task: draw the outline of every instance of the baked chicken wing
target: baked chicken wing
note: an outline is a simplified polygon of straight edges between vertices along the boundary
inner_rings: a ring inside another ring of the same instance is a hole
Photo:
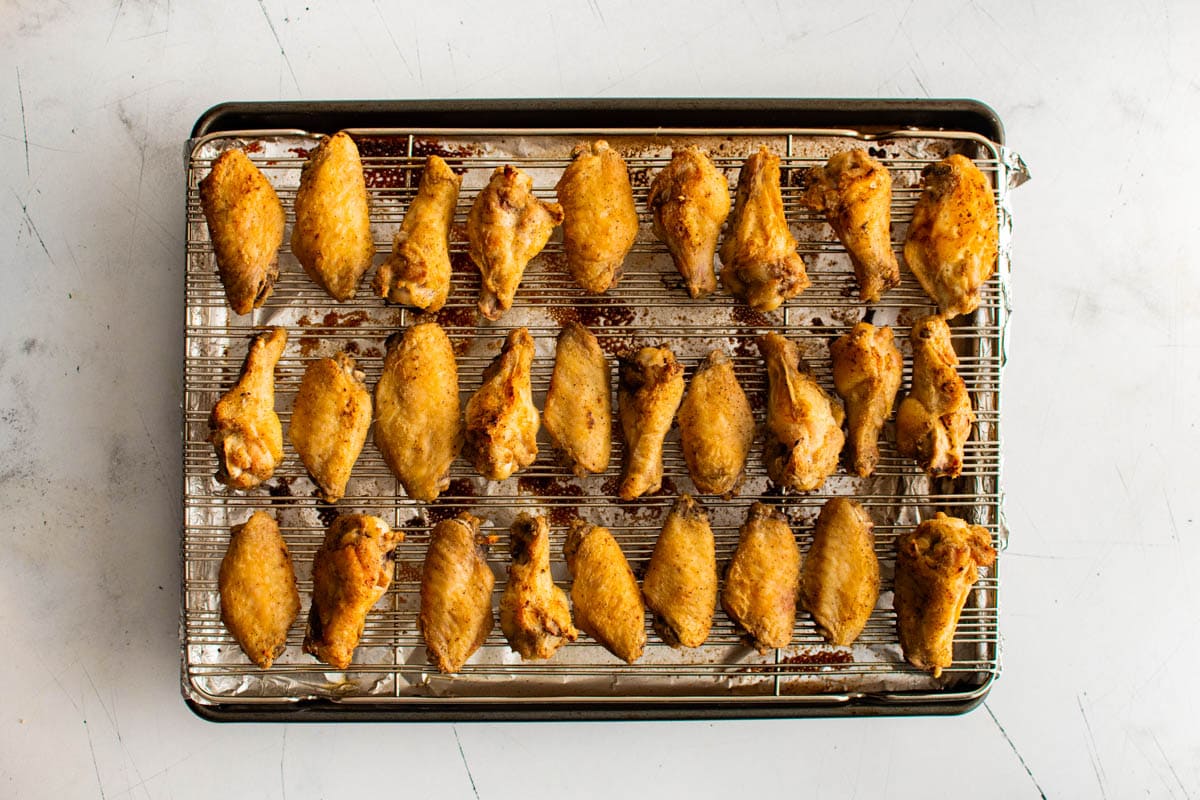
[[[670,428],[684,391],[683,369],[669,349],[647,347],[639,350],[634,357],[620,359],[618,398],[620,421],[625,442],[624,473],[619,489],[620,498],[627,501],[660,489],[663,475],[662,444]]]
[[[880,568],[874,549],[873,522],[860,503],[845,497],[835,497],[826,502],[818,516],[813,537],[813,543],[804,560],[801,574],[800,603],[812,615],[818,630],[830,644],[845,646],[852,644],[862,632],[875,606],[880,590]]]
[[[354,359],[341,351],[333,357],[313,361],[306,369],[294,402],[288,436],[309,473],[317,484],[326,503],[336,503],[343,495],[352,470],[365,442],[372,418],[371,396],[363,382],[363,373],[357,370]]]
[[[441,521],[433,528],[422,571],[418,624],[431,662],[443,673],[456,673],[484,642],[494,626],[492,603],[494,576],[487,562],[484,549],[487,540],[479,533],[482,520],[464,512],[454,518]]]
[[[544,516],[535,517],[521,513],[510,528],[511,563],[508,569],[508,581],[500,601],[500,620],[501,628],[511,648],[525,659],[549,659],[563,643],[576,640],[578,632],[573,625],[566,593],[554,583],[550,570],[549,525]]]
[[[576,519],[572,523],[563,551],[572,577],[571,597],[576,625],[620,659],[633,664],[642,654],[646,640],[643,599],[634,575],[619,545],[607,529]]]
[[[913,349],[912,389],[898,407],[896,425],[897,449],[901,455],[914,458],[931,477],[958,477],[963,469],[964,445],[969,436],[975,417],[965,383],[956,370],[958,359],[952,345],[949,328],[944,319],[934,314],[920,319],[914,324],[910,336]]]
[[[237,383],[218,400],[209,417],[209,442],[214,446],[218,462],[217,480],[235,489],[251,489],[270,477],[283,455],[282,425],[274,409],[274,370],[283,352],[287,339],[286,329],[275,327],[256,336],[250,347]]]
[[[781,512],[756,501],[750,508],[746,522],[741,526],[737,548],[727,570],[722,596],[722,607],[750,644],[761,653],[787,646],[791,640],[795,620],[801,563],[800,551],[786,518]]]
[[[553,443],[561,452],[566,462],[578,476],[606,471],[610,461],[612,407],[609,363],[595,336],[582,324],[573,321],[564,326],[558,338],[554,367],[542,414],[542,420]]]
[[[666,643],[674,647],[700,647],[710,632],[717,600],[718,582],[714,537],[706,512],[690,495],[682,494],[668,515],[656,543],[643,580],[643,592],[646,604],[652,613],[654,628]]]
[[[218,582],[220,598],[221,619],[248,657],[261,668],[268,669],[276,658],[285,651],[287,633],[300,611],[300,602],[292,559],[275,519],[263,511],[255,511],[245,523],[233,527],[228,549],[221,563]]]
[[[512,330],[508,335],[502,350],[484,372],[482,385],[466,404],[466,454],[478,472],[490,480],[505,480],[515,472],[532,464],[538,453],[536,438],[540,423],[537,409],[533,402],[530,375],[535,346],[528,330],[522,327]]]
[[[625,160],[605,142],[601,140],[575,147],[573,160],[564,171],[556,187],[558,200],[563,210],[563,246],[569,270],[579,285],[587,292],[600,294],[615,286],[622,276],[623,262],[638,234],[638,218]]]
[[[837,392],[845,404],[849,431],[849,461],[853,472],[862,477],[871,476],[879,460],[878,438],[886,419],[890,416],[902,378],[903,359],[895,344],[892,329],[886,326],[876,328],[867,322],[858,322],[850,332],[838,338],[831,346],[833,381]]]
[[[732,361],[723,351],[713,350],[698,368],[691,381],[678,413],[682,449],[692,481],[700,492],[719,495],[733,494],[744,478],[744,467],[754,438],[755,422],[749,402],[734,373]]]
[[[653,218],[653,228],[657,237],[666,244],[677,269],[686,281],[690,295],[695,299],[711,293],[717,288],[714,261],[720,230],[730,210],[728,183],[707,155],[694,146],[673,152],[671,161],[656,176],[649,189],[648,206]]]

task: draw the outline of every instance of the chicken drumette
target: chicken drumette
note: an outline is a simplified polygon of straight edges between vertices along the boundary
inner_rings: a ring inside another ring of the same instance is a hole
[[[480,474],[490,480],[505,480],[516,471],[532,464],[538,453],[536,437],[540,425],[538,412],[532,398],[530,374],[534,351],[534,342],[527,329],[522,327],[512,330],[508,335],[502,350],[484,372],[482,385],[466,404],[466,455]]]
[[[705,510],[688,495],[682,493],[667,517],[656,543],[643,582],[643,592],[646,603],[653,615],[654,628],[666,643],[674,647],[698,647],[703,644],[711,628],[717,599],[718,583],[714,536]]]
[[[289,438],[308,471],[318,485],[325,502],[336,503],[344,494],[351,472],[365,442],[372,419],[371,395],[363,382],[363,373],[355,368],[355,359],[340,351],[334,357],[313,361],[306,369],[294,402],[289,432]]]
[[[419,629],[424,640],[430,661],[443,673],[456,673],[484,642],[495,625],[492,607],[493,573],[487,562],[484,546],[491,541],[479,533],[482,520],[464,512],[452,519],[442,520],[433,529],[423,566],[420,591]]]
[[[820,513],[815,527],[813,543],[804,560],[801,576],[800,601],[804,608],[811,613],[819,631],[832,645],[850,645],[861,634],[875,606],[880,590],[880,569],[874,548],[873,521],[860,504],[846,497],[835,497],[826,502]]]
[[[913,326],[910,337],[913,349],[912,385],[909,393],[899,405],[896,422],[897,448],[901,455],[913,457],[931,477],[957,477],[963,470],[964,446],[975,418],[966,384],[956,371],[958,359],[952,345],[949,328],[944,319],[935,314],[918,320]]]
[[[587,292],[599,294],[616,285],[622,275],[622,265],[638,234],[638,218],[626,164],[623,157],[601,140],[575,147],[573,160],[564,171],[557,185],[557,196],[563,210],[563,245],[568,267],[578,284]]]
[[[215,447],[218,463],[217,480],[235,489],[250,489],[271,477],[283,454],[282,425],[274,409],[274,368],[282,355],[287,339],[287,331],[279,326],[257,335],[250,347],[238,381],[215,405],[209,417],[209,441]]]
[[[903,359],[894,342],[892,329],[886,326],[879,328],[865,322],[858,322],[850,332],[837,339],[831,346],[833,380],[837,392],[845,403],[849,432],[849,461],[853,472],[862,477],[871,476],[879,460],[878,437],[886,419],[890,416],[902,378]]]
[[[641,656],[646,641],[643,598],[635,577],[619,545],[607,529],[576,519],[572,524],[563,551],[573,580],[571,594],[575,621],[579,628],[627,663],[633,663]]]
[[[525,659],[546,659],[552,657],[560,646],[577,638],[578,632],[573,625],[566,593],[554,583],[550,569],[549,542],[549,524],[544,516],[534,517],[522,512],[510,528],[512,561],[508,569],[508,581],[500,601],[500,624],[509,645]]]
[[[620,360],[618,396],[619,415],[625,443],[624,473],[619,492],[622,499],[628,501],[660,489],[663,475],[663,441],[670,428],[684,391],[683,368],[668,348],[644,347],[634,357]]]
[[[655,177],[649,189],[648,206],[652,214],[654,232],[667,246],[677,269],[686,281],[690,295],[695,298],[709,294],[717,288],[714,261],[720,230],[730,210],[728,182],[706,154],[694,147],[673,151],[671,162]]]
[[[606,471],[610,460],[612,407],[609,363],[593,334],[580,323],[572,321],[564,326],[558,338],[554,367],[542,414],[542,421],[553,443],[561,452],[566,462],[578,476]]]
[[[267,669],[285,649],[287,633],[300,611],[300,602],[292,559],[275,519],[263,511],[255,511],[245,523],[233,527],[228,549],[221,563],[218,582],[220,598],[221,619],[248,657],[261,668]]]
[[[750,508],[747,519],[740,529],[738,546],[727,570],[721,599],[723,608],[750,644],[761,653],[787,646],[791,639],[795,620],[801,563],[800,551],[786,518],[780,511],[756,501]]]
[[[734,493],[744,477],[744,466],[754,438],[755,424],[750,404],[734,373],[732,360],[722,351],[714,349],[699,367],[693,377],[679,409],[678,417],[681,434],[681,447],[693,482],[699,491],[707,494],[728,495]]]

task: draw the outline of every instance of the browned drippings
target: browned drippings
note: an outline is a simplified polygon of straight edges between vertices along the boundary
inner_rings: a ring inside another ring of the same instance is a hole
[[[310,356],[320,348],[320,339],[317,337],[301,337],[298,339],[300,352],[302,356]]]
[[[807,650],[780,659],[780,664],[795,665],[804,665],[798,672],[818,672],[820,666],[842,665],[855,663],[852,652],[843,650]]]
[[[396,569],[395,580],[402,582],[420,582],[422,575],[422,564],[418,562],[396,560]]]
[[[310,149],[298,146],[296,147],[287,148],[288,152],[292,153],[299,157],[307,159],[310,154]]]
[[[243,145],[242,149],[243,149],[245,153],[250,154],[261,153],[264,149],[261,141],[253,141]]]

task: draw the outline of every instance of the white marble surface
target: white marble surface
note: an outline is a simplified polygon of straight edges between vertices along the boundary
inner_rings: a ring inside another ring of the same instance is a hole
[[[1200,180],[1191,126],[1200,116],[1200,5],[1192,3],[837,3],[669,3],[636,15],[634,2],[423,4],[402,13],[387,3],[219,2],[10,0],[0,12],[0,621],[0,796],[17,797],[408,796],[603,796],[656,788],[702,795],[923,796],[968,791],[982,797],[1186,797],[1200,795],[1200,734],[1194,689],[1200,644],[1196,397],[1200,396],[1200,264],[1191,249],[1200,225],[1192,189]],[[1005,672],[984,708],[962,718],[567,725],[216,726],[194,719],[179,697],[177,652],[180,380],[183,248],[182,144],[195,117],[227,99],[460,98],[509,96],[975,96],[996,108],[1035,179],[1016,193],[1015,304],[1005,417],[1011,546],[1004,556]]]

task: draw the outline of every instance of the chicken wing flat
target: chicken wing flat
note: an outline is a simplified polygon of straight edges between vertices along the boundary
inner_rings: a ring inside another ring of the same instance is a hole
[[[401,227],[394,237],[392,252],[377,271],[373,283],[375,293],[391,302],[435,312],[443,307],[450,291],[452,270],[449,252],[449,234],[455,211],[462,178],[453,172],[441,157],[431,154],[426,160],[416,195],[410,204]]]
[[[363,382],[363,373],[356,369],[354,358],[340,352],[333,357],[313,361],[306,369],[294,402],[288,437],[308,471],[317,484],[326,502],[335,504],[343,495],[352,470],[365,442],[372,418],[371,396]]]
[[[374,442],[410,498],[430,503],[449,486],[450,467],[463,446],[463,427],[455,355],[449,339],[437,322],[425,322],[410,327],[400,339],[390,337],[381,376],[375,388],[375,411]]]
[[[646,640],[643,599],[634,575],[619,545],[607,529],[576,519],[572,524],[563,550],[572,579],[571,597],[577,626],[620,659],[633,664],[642,654]]]
[[[958,359],[953,349],[948,325],[940,316],[932,315],[920,319],[914,324],[910,336],[914,353],[911,390],[898,407],[896,425],[897,449],[901,455],[914,458],[931,477],[958,477],[963,469],[964,446],[975,418],[966,384],[956,371]]]
[[[484,550],[485,540],[479,532],[482,520],[464,512],[452,519],[442,520],[433,529],[422,571],[418,624],[431,662],[443,673],[456,673],[485,641],[494,626],[492,595],[495,580]]]
[[[718,582],[714,537],[706,512],[689,494],[681,494],[668,515],[654,548],[643,582],[643,592],[646,604],[652,612],[654,628],[666,643],[674,647],[698,647],[704,643],[710,631],[717,602]]]
[[[850,498],[836,497],[826,502],[820,513],[815,527],[813,543],[804,561],[801,574],[800,600],[803,607],[812,614],[818,630],[830,644],[845,646],[852,644],[865,627],[877,601],[880,589],[880,569],[874,548],[873,521],[860,504]]]
[[[852,263],[859,288],[859,299],[869,302],[877,302],[883,294],[900,283],[900,269],[890,239],[892,179],[886,167],[862,149],[834,154],[824,166],[811,168],[806,174],[806,189],[800,199],[801,204],[816,212],[822,212],[847,251]]]
[[[484,372],[482,385],[466,404],[466,454],[480,474],[490,480],[505,480],[515,472],[532,464],[538,453],[536,438],[540,423],[537,409],[533,402],[530,375],[535,346],[528,330],[522,327],[512,330],[508,335],[502,350]]]
[[[795,620],[801,564],[800,551],[786,518],[779,511],[756,501],[750,508],[747,519],[740,529],[737,548],[728,568],[722,593],[722,606],[732,621],[743,633],[748,643],[761,653],[787,646],[791,640]]]
[[[601,294],[617,284],[621,277],[623,262],[638,234],[638,217],[625,160],[605,142],[601,140],[575,147],[573,160],[564,171],[556,187],[558,200],[563,209],[563,244],[568,267],[578,284],[587,292]]]
[[[978,579],[978,567],[994,565],[996,556],[987,530],[939,512],[934,519],[922,522],[915,530],[901,535],[897,541],[894,598],[899,638],[906,659],[916,667],[930,671],[935,678],[953,664],[953,640],[956,627],[970,590]]]
[[[923,190],[916,204],[904,247],[904,255],[907,265],[947,319],[974,311],[979,306],[981,287],[994,273],[998,250],[998,227],[996,206],[990,182],[969,158],[955,153],[939,163],[927,166],[922,173]]]
[[[284,209],[273,187],[240,148],[224,151],[214,162],[210,172],[199,184],[200,199],[215,253],[219,276],[232,309],[238,314],[245,314],[262,305],[272,292],[278,273],[278,251],[283,239],[285,220]]]
[[[797,345],[778,333],[770,332],[759,339],[758,345],[768,371],[767,434],[764,456],[769,476],[778,486],[807,491],[818,489],[828,477],[836,472],[839,454],[845,440],[841,427],[844,416],[841,406],[832,401],[809,372],[800,370],[801,359]]]
[[[671,161],[655,178],[649,189],[648,206],[653,218],[653,228],[657,237],[666,244],[676,267],[685,280],[692,299],[712,293],[716,287],[714,263],[720,230],[730,210],[728,183],[707,155],[693,146],[673,152]]]
[[[385,521],[375,516],[352,514],[336,517],[328,529],[323,542],[315,554],[312,571],[313,595],[303,648],[319,660],[339,669],[347,669],[364,630],[366,615],[386,592],[393,577],[395,546],[404,539],[403,533],[391,530]]]
[[[282,425],[274,409],[274,369],[282,355],[287,339],[286,329],[275,327],[256,336],[250,347],[237,383],[218,400],[209,417],[209,442],[215,447],[218,463],[217,480],[235,489],[250,489],[270,478],[283,455]]]
[[[784,214],[780,181],[780,159],[764,146],[746,160],[740,171],[731,223],[720,250],[722,265],[720,276],[722,283],[729,292],[760,312],[774,311],[786,300],[799,294],[811,284]]]
[[[295,203],[296,218],[291,239],[292,251],[309,277],[336,300],[344,302],[353,298],[360,278],[372,264],[374,248],[370,225],[367,191],[358,149],[348,134],[340,132],[326,140],[311,154],[303,169]]]
[[[544,405],[542,419],[550,438],[578,477],[608,469],[611,452],[612,405],[609,362],[593,334],[579,322],[566,323],[558,337],[554,368]]]
[[[508,569],[508,581],[500,601],[500,620],[501,628],[511,648],[527,660],[551,658],[560,646],[577,638],[578,632],[573,625],[566,593],[554,583],[550,570],[549,526],[544,516],[535,517],[521,513],[510,528],[512,561]]]
[[[732,361],[723,351],[713,350],[698,368],[691,381],[678,413],[682,449],[692,481],[700,492],[719,495],[732,495],[744,478],[744,467],[754,438],[755,422],[749,402],[734,373]]]
[[[481,313],[490,320],[497,320],[510,308],[527,265],[546,245],[554,228],[563,221],[563,209],[559,204],[539,201],[532,192],[532,179],[524,172],[507,164],[495,170],[489,183],[476,197],[468,214],[467,225],[470,258],[481,274],[482,282],[478,304]]]
[[[276,658],[285,651],[287,634],[300,611],[300,602],[292,559],[275,519],[263,511],[255,511],[245,523],[232,527],[229,547],[221,563],[218,581],[222,622],[232,634],[248,657],[261,668],[268,669]]]
[[[872,474],[879,460],[878,438],[886,419],[890,416],[902,378],[903,359],[895,344],[892,329],[886,326],[876,328],[867,322],[858,322],[850,332],[838,338],[831,346],[833,381],[837,392],[845,404],[849,431],[849,460],[854,473],[864,478]]]
[[[632,358],[620,360],[618,398],[620,421],[625,442],[624,473],[619,489],[620,498],[627,501],[660,489],[663,475],[662,444],[670,428],[684,391],[683,369],[669,349],[645,347]]]

